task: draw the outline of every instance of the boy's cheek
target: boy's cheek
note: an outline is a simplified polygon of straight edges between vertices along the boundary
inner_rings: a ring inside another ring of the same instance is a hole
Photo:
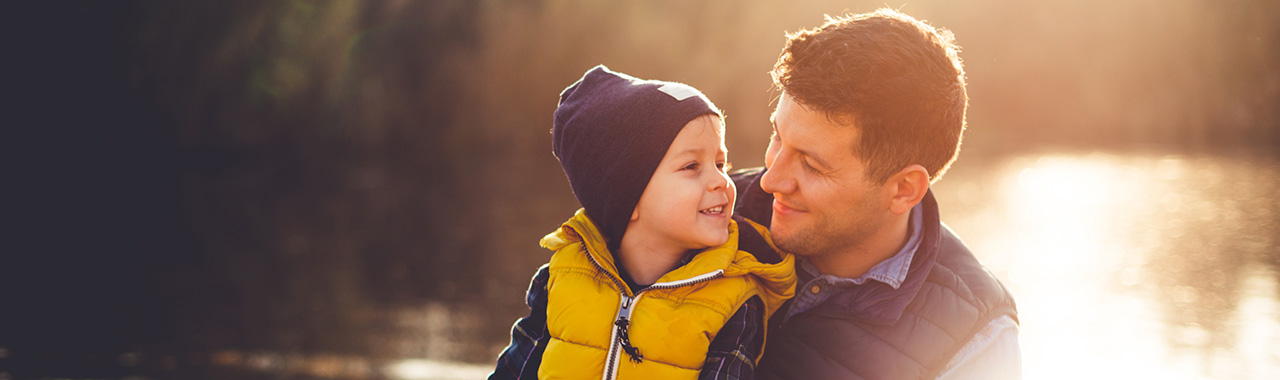
[[[731,180],[726,188],[728,200],[728,203],[726,212],[729,217],[732,218],[734,214],[734,210],[736,209],[736,194],[737,192],[734,184]]]

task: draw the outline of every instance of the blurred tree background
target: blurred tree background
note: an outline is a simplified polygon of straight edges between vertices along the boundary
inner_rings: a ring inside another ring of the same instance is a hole
[[[482,361],[505,341],[506,327],[524,310],[522,297],[529,277],[549,256],[536,242],[578,207],[550,150],[550,124],[558,93],[596,63],[641,77],[685,82],[702,90],[727,112],[729,157],[739,167],[762,165],[774,93],[767,73],[784,43],[784,33],[821,24],[823,14],[872,11],[882,2],[470,0],[382,1],[59,1],[18,14],[31,15],[16,76],[26,95],[10,128],[22,130],[11,163],[20,167],[13,215],[25,226],[14,232],[17,248],[4,255],[27,265],[8,266],[7,313],[0,344],[13,347],[10,360],[105,355],[131,350],[204,351],[229,348],[394,355],[371,332],[393,311],[431,303],[479,311],[482,346],[446,359]],[[960,161],[1041,149],[1196,152],[1247,150],[1274,153],[1280,139],[1280,2],[1267,0],[1191,1],[1045,1],[986,0],[977,2],[923,1],[901,5],[901,11],[953,31],[963,48],[971,98],[969,129]]]

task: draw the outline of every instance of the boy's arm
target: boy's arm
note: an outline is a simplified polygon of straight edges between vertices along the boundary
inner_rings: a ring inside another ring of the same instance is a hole
[[[710,344],[706,360],[699,376],[699,380],[727,380],[750,379],[754,378],[755,359],[759,357],[764,341],[764,303],[759,297],[755,296],[742,305],[738,310],[724,325]]]
[[[536,379],[543,353],[549,340],[549,335],[546,324],[546,311],[548,296],[546,285],[549,279],[549,265],[543,265],[533,278],[526,296],[526,302],[530,309],[530,314],[516,322],[512,329],[511,343],[498,357],[496,370],[487,378],[491,380],[508,379]]]

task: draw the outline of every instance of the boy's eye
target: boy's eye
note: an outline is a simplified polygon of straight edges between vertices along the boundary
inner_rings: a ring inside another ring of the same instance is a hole
[[[731,163],[725,162],[718,162],[716,165],[719,170],[727,173],[732,167]]]
[[[699,168],[699,163],[695,162],[690,162],[680,169],[683,170],[695,170]]]

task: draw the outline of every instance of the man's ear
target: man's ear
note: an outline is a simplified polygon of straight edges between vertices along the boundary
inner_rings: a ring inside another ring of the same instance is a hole
[[[919,203],[928,191],[930,184],[928,171],[922,165],[914,164],[902,169],[890,177],[885,185],[885,189],[889,194],[889,210],[896,215],[901,215],[908,212]]]

